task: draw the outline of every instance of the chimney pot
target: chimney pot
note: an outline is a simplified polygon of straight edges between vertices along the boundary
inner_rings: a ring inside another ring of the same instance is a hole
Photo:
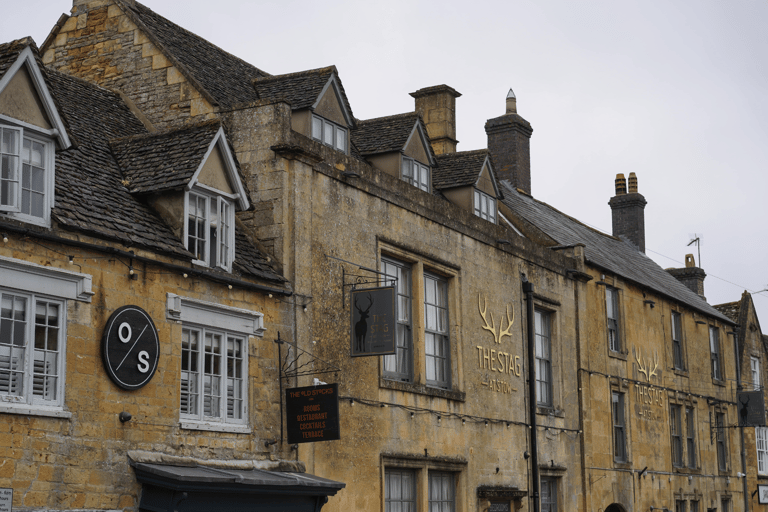
[[[506,113],[508,114],[517,112],[516,107],[516,97],[511,87],[506,98]]]
[[[638,183],[636,175],[633,171],[629,174],[628,187],[628,192],[631,193],[638,193]]]
[[[624,174],[620,173],[616,175],[615,184],[615,192],[616,196],[626,194],[627,190],[627,183]]]

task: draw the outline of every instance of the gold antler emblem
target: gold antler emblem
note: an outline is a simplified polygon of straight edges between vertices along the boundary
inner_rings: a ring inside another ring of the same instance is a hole
[[[487,299],[485,300],[481,298],[481,294],[478,294],[478,306],[480,314],[484,322],[483,329],[491,332],[494,336],[495,343],[500,344],[503,336],[507,336],[511,337],[511,328],[514,322],[514,310],[510,318],[509,306],[506,307],[506,314],[508,326],[503,329],[504,317],[502,316],[498,334],[494,318],[492,312],[490,315],[491,322],[488,324],[487,313]]]
[[[654,353],[654,358],[653,362],[654,366],[651,370],[651,361],[648,359],[638,357],[637,349],[633,349],[633,352],[638,365],[638,372],[643,373],[646,377],[647,381],[650,382],[650,378],[654,376],[658,378],[658,374],[655,372],[658,368],[658,354]]]

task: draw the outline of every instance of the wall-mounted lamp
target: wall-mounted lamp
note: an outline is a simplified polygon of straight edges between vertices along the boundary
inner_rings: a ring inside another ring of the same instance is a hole
[[[68,261],[69,265],[73,265],[74,263],[74,256],[70,255],[68,257]]]
[[[655,306],[655,301],[651,300],[647,299],[649,300],[644,300],[644,304],[649,305],[651,305],[650,306],[652,310]]]
[[[132,415],[125,411],[123,411],[119,413],[118,417],[121,423],[125,423],[131,420],[132,419]]]
[[[2,233],[2,237],[3,243],[7,243],[8,241],[8,234],[6,233]]]
[[[643,468],[638,475],[638,477],[642,477],[646,472],[648,468],[648,466],[647,466]]]

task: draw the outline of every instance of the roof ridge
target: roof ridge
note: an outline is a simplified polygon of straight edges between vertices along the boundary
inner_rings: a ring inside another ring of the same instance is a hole
[[[489,154],[489,149],[478,149],[476,150],[458,151],[450,153],[446,153],[438,155],[436,155],[436,158],[450,157],[461,156],[469,156],[477,154]]]
[[[265,83],[276,81],[282,79],[312,74],[318,74],[329,71],[334,72],[338,74],[338,71],[335,65],[300,71],[276,75],[271,75],[266,77],[253,79],[252,82],[254,86]]]
[[[385,116],[363,120],[357,120],[358,124],[363,124],[372,122],[377,121],[390,120],[400,118],[404,119],[410,117],[420,117],[420,113],[414,111],[412,112],[407,112],[399,114],[389,115],[391,116]]]

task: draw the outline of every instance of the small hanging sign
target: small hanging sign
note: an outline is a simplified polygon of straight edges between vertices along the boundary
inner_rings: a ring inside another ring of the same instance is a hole
[[[292,444],[321,441],[340,440],[338,394],[338,384],[327,384],[325,385],[311,386],[286,389],[286,424],[288,443]]]
[[[739,425],[752,427],[761,426],[766,426],[765,409],[765,404],[763,395],[763,391],[737,392]]]
[[[395,300],[396,295],[395,287],[385,287],[362,289],[352,289],[351,294],[350,334],[351,342],[350,352],[352,357],[395,354],[396,348],[395,342],[397,322]]]

